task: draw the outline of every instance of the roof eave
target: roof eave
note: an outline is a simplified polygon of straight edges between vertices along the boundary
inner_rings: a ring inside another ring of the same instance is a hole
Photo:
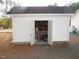
[[[28,15],[30,16],[31,15],[65,15],[69,16],[67,15],[72,16],[76,13],[49,13],[41,14],[43,13],[39,13],[37,14],[8,14],[6,15],[17,16],[22,16],[25,15],[23,16]]]

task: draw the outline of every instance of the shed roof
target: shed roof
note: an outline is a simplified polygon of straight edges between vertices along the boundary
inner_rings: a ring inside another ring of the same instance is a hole
[[[44,14],[47,13],[52,13],[50,14],[55,13],[53,14],[58,13],[75,13],[75,9],[74,11],[72,7],[60,6],[61,7],[55,6],[56,7],[52,6],[46,6],[48,7],[43,6],[45,7],[14,7],[8,12],[6,13],[9,14],[31,14],[44,13]]]

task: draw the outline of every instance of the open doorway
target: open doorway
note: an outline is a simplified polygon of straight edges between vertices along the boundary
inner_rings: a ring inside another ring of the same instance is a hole
[[[48,41],[48,21],[35,21],[35,37],[36,43],[47,43]]]

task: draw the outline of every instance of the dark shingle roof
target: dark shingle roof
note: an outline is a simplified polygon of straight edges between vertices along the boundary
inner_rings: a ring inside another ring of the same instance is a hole
[[[55,6],[57,7],[49,6],[47,6],[49,7],[14,7],[6,14],[30,14],[43,13],[75,13],[75,9],[74,11],[73,8],[64,6],[62,7]]]

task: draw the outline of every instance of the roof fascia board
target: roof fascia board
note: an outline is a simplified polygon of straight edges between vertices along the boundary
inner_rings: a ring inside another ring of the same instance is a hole
[[[63,13],[65,14],[61,13],[63,14],[7,14],[9,15],[18,17],[16,16],[20,17],[18,16],[42,16],[40,15],[45,16],[73,16],[75,14],[73,13],[65,13],[67,14]]]

